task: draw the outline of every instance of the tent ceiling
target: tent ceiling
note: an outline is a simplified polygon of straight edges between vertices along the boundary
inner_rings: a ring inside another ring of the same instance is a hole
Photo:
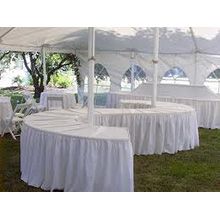
[[[0,27],[0,49],[3,50],[26,51],[40,51],[44,44],[48,51],[61,52],[73,52],[76,50],[82,51],[87,50],[88,44],[88,33],[87,28],[73,27],[66,28],[58,27],[60,28],[51,27],[33,28],[35,27],[26,28],[18,27],[14,28],[8,27]],[[153,28],[134,28],[131,27],[127,28],[96,28],[96,51],[116,52],[123,51],[127,52],[134,51],[152,54],[153,48]],[[189,54],[195,52],[195,43],[189,28],[160,28],[160,54]],[[200,53],[220,55],[220,28],[193,28],[196,44]]]

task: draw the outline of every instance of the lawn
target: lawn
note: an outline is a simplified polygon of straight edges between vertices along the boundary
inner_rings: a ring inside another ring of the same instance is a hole
[[[15,108],[16,104],[23,103],[25,101],[23,96],[21,92],[21,91],[5,90],[0,89],[0,96],[4,96],[11,97],[11,102],[13,109]]]
[[[135,191],[181,191],[220,191],[220,130],[199,129],[200,137],[200,147],[190,151],[180,152],[174,155],[162,154],[164,155],[139,156],[135,156],[134,161],[134,179]],[[27,184],[20,180],[19,155],[19,141],[14,141],[8,134],[4,138],[0,138],[0,191],[41,191],[41,189],[28,186]]]

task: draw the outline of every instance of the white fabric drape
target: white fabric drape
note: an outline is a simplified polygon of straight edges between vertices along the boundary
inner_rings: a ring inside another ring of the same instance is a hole
[[[198,128],[195,110],[194,111],[191,107],[183,105],[165,103],[165,105],[151,109],[96,109],[95,114],[95,124],[103,126],[127,127],[130,133],[133,150],[135,154],[142,154],[146,155],[150,154],[175,153],[179,151],[192,149],[199,145]],[[84,109],[78,109],[73,111],[80,115],[86,113]]]
[[[220,99],[215,95],[209,94],[204,91],[204,95],[201,91],[201,93],[195,93],[197,92],[189,89],[188,93],[183,93],[188,98],[181,97],[160,96],[158,97],[158,101],[169,102],[179,103],[191,106],[195,109],[197,118],[198,125],[199,127],[215,129],[216,128],[220,128]],[[150,100],[151,96],[147,95],[148,94],[142,91],[138,94],[126,93],[118,93],[116,92],[112,93],[108,93],[107,98],[106,106],[109,108],[118,108],[121,106],[120,101],[125,99],[128,100]],[[191,96],[198,96],[195,94],[201,94],[200,98],[189,98]],[[172,90],[176,93],[172,92],[173,95],[182,94],[180,93],[182,92],[178,93],[178,90]],[[145,95],[142,94],[147,94]],[[205,98],[202,97],[207,97]]]
[[[126,128],[95,127],[91,128],[80,120],[74,112],[62,110],[58,111],[45,112],[28,116],[25,119],[21,135],[21,178],[30,185],[40,187],[45,190],[62,189],[65,191],[133,191],[133,153],[128,132]]]
[[[2,133],[5,125],[4,123],[5,119],[11,116],[13,111],[12,108],[11,104],[10,99],[9,97],[0,97],[0,134]]]

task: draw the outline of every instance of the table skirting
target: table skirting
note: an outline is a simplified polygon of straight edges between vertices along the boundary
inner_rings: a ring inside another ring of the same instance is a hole
[[[184,150],[190,150],[199,145],[198,127],[195,110],[188,106],[171,103],[171,106],[168,102],[165,106],[152,109],[95,109],[95,121],[96,125],[122,127],[128,127],[133,148],[134,154],[141,155],[169,153],[172,154]],[[75,114],[86,115],[86,109],[79,109],[77,110],[72,110]]]
[[[185,98],[165,97],[158,97],[157,100],[159,101],[166,102],[170,102],[184,104],[193,107],[195,110],[197,115],[197,119],[198,125],[199,127],[215,129],[216,128],[220,129],[220,99],[197,99]],[[142,95],[134,95],[131,93],[108,93],[106,106],[109,108],[119,108],[120,106],[120,101],[121,99],[132,100],[151,100],[151,97]]]
[[[40,113],[26,117],[22,130],[21,139],[21,179],[30,185],[40,187],[45,190],[62,189],[65,191],[133,191],[133,153],[128,131],[126,128],[97,127],[91,128],[79,119],[74,112],[66,110],[61,111],[53,111]]]
[[[5,125],[4,122],[5,119],[11,116],[13,112],[11,104],[10,99],[9,97],[0,97],[0,134],[2,133]]]

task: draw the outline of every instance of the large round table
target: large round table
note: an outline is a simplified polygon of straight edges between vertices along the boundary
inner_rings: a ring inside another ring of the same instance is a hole
[[[152,104],[151,101],[147,100],[133,100],[121,99],[120,102],[120,108],[139,109],[137,108],[151,108]],[[157,107],[157,108],[166,107],[173,108],[171,107],[176,108],[181,106],[174,103],[162,102],[158,102],[156,103]]]
[[[178,97],[158,96],[158,101],[166,102],[170,102],[188,105],[195,109],[197,116],[197,120],[199,128],[200,127],[215,129],[217,128],[220,129],[220,99],[216,98],[217,99],[209,98],[211,99],[199,98],[190,98]],[[106,107],[111,108],[119,108],[121,104],[120,105],[120,100],[151,100],[151,96],[142,94],[136,94],[125,92],[111,92],[107,94],[107,96]]]
[[[48,111],[28,116],[24,119],[21,136],[21,179],[30,185],[40,187],[45,190],[62,189],[65,191],[133,191],[133,152],[127,128],[120,128],[99,126],[91,127],[87,124],[83,115],[77,114],[73,111],[69,110],[62,110],[58,111]]]
[[[172,154],[179,151],[192,149],[197,146],[199,146],[199,140],[197,120],[195,110],[189,106],[172,103],[165,103],[156,108],[140,109],[108,109],[110,108],[102,109],[95,109],[95,121],[96,125],[122,127],[127,127],[129,130],[134,154],[143,155],[168,153]],[[87,110],[85,109],[76,109],[72,111],[77,115],[86,116]]]
[[[10,99],[9,97],[4,97],[0,96],[0,135],[3,131],[4,127],[4,120],[12,115],[12,111],[13,112],[11,104]]]

